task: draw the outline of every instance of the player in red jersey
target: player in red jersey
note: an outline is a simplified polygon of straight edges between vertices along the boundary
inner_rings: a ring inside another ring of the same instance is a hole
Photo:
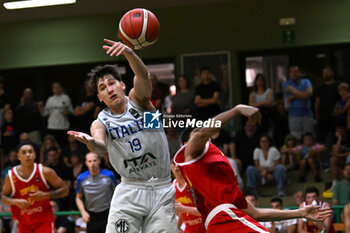
[[[52,233],[55,229],[54,224],[55,218],[50,203],[50,198],[58,198],[68,195],[68,188],[60,177],[59,178],[53,169],[35,163],[35,152],[33,146],[30,144],[22,144],[19,148],[17,156],[21,164],[8,171],[2,193],[2,202],[11,206],[12,218],[18,220],[18,233]],[[51,186],[54,190],[50,191]]]
[[[260,122],[261,116],[257,108],[244,105],[237,105],[237,106],[214,117],[215,120],[221,124],[212,124],[208,127],[204,127],[200,129],[195,129],[190,135],[190,140],[186,139],[186,133],[181,140],[188,141],[176,154],[174,160],[179,167],[183,176],[194,192],[195,199],[194,200],[209,233],[246,232],[268,232],[255,219],[262,221],[266,221],[305,217],[317,221],[322,220],[326,217],[331,215],[332,211],[329,209],[321,209],[315,206],[308,206],[301,209],[293,210],[262,209],[254,207],[244,196],[239,189],[236,177],[233,170],[228,161],[221,151],[209,141],[211,136],[221,130],[224,124],[234,117],[240,114],[250,118],[254,122]],[[214,128],[219,125],[220,127]]]
[[[191,190],[184,179],[179,169],[172,160],[171,163],[171,169],[176,179],[172,182],[176,191],[175,198],[175,209],[178,216],[178,229],[180,230],[182,223],[185,223],[185,228],[184,233],[205,233],[206,231],[205,227],[200,214],[196,207],[193,199]]]

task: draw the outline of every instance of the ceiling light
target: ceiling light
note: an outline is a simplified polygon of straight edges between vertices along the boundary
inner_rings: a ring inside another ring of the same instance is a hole
[[[7,2],[3,4],[6,9],[10,10],[14,9],[31,8],[36,7],[51,6],[56,5],[71,4],[76,2],[76,0],[24,0],[26,1],[21,1]]]

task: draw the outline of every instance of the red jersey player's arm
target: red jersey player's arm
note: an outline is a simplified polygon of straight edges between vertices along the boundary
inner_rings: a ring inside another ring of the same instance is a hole
[[[4,204],[11,205],[15,205],[20,208],[26,208],[30,206],[30,204],[27,199],[22,199],[14,198],[10,197],[12,192],[12,189],[9,177],[6,174],[5,182],[2,191],[2,201]]]
[[[30,194],[29,194],[32,199],[35,200],[53,199],[63,197],[68,195],[69,191],[68,187],[67,186],[63,180],[59,177],[53,169],[46,167],[43,166],[42,169],[43,175],[47,182],[54,190],[52,190],[48,192],[37,191]]]
[[[212,136],[216,133],[220,131],[227,122],[239,114],[243,115],[251,119],[254,123],[259,122],[260,124],[261,116],[258,108],[253,107],[245,105],[238,105],[233,108],[222,113],[214,117],[215,121],[221,123],[220,127],[215,128],[215,123],[213,127],[204,127],[198,130],[194,131],[191,135],[190,139],[187,144],[185,151],[185,160],[188,161],[193,159],[199,156],[203,152],[206,143],[209,139]]]
[[[332,216],[332,210],[329,208],[320,209],[320,206],[308,206],[301,208],[293,210],[283,210],[268,208],[256,208],[251,202],[247,200],[248,205],[247,209],[243,209],[248,215],[255,219],[259,221],[276,221],[286,219],[305,218],[309,219],[313,221],[322,221],[328,217]]]

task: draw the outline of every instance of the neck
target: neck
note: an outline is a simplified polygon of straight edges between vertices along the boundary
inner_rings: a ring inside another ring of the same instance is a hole
[[[332,80],[324,81],[326,82],[324,83],[328,85],[333,83],[334,81],[334,79],[330,79]]]
[[[98,169],[94,170],[95,171],[91,170],[89,171],[91,176],[93,176],[93,177],[98,175],[100,173],[100,169]]]
[[[29,177],[32,173],[34,169],[34,162],[33,164],[26,166],[22,164],[20,167],[21,172],[23,177],[25,178]]]
[[[183,188],[184,187],[186,183],[184,179],[185,178],[180,177],[182,178],[176,178],[177,181],[180,188]]]

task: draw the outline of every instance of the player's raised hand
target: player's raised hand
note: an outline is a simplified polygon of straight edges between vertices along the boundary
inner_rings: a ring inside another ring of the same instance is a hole
[[[106,53],[110,55],[110,56],[114,56],[114,55],[118,56],[125,52],[130,52],[133,50],[124,44],[120,42],[116,42],[108,39],[104,39],[104,41],[109,45],[103,45],[103,49],[107,51]]]
[[[310,205],[303,208],[302,207],[302,211],[304,211],[304,214],[303,214],[306,218],[311,220],[314,221],[322,221],[326,219],[327,218],[332,216],[332,211],[329,207],[321,209],[320,210],[320,206],[314,206]]]
[[[240,113],[241,114],[249,118],[253,123],[257,123],[260,124],[261,122],[261,114],[258,108],[246,105],[240,104],[235,107]]]
[[[95,140],[94,139],[94,138],[87,134],[82,132],[74,131],[68,131],[67,134],[70,135],[74,136],[76,140],[77,139],[80,142],[84,144],[88,145]]]
[[[15,203],[16,206],[22,209],[28,208],[30,205],[29,201],[24,199],[17,199]]]

